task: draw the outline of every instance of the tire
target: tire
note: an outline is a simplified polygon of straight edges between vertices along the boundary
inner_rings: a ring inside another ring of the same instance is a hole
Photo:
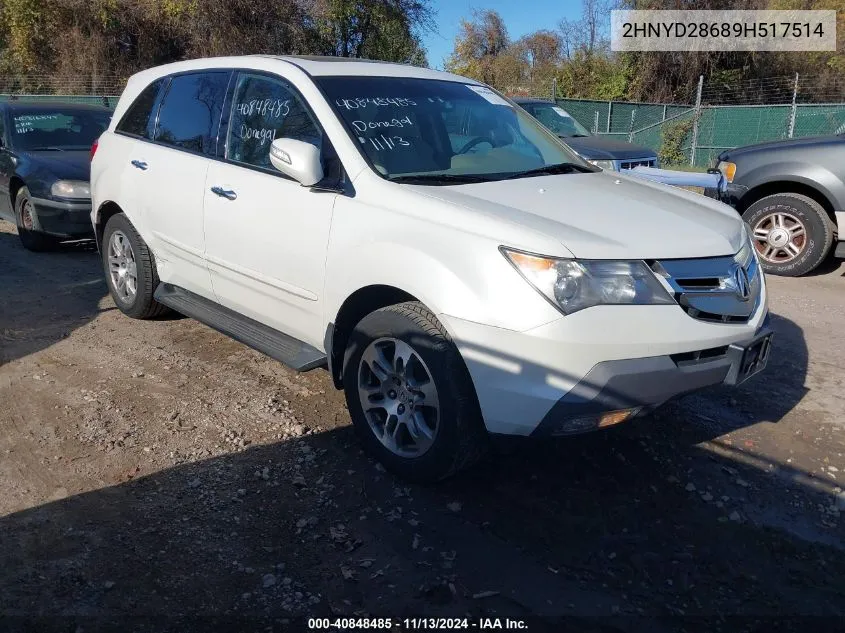
[[[824,208],[816,201],[804,195],[791,193],[781,193],[765,197],[752,204],[742,215],[757,250],[764,272],[782,276],[800,276],[810,272],[820,265],[830,251],[834,237],[834,227]]]
[[[24,186],[18,190],[15,201],[15,217],[19,238],[25,249],[35,252],[43,252],[55,249],[58,242],[57,238],[41,232],[38,225],[37,216],[33,215],[30,191]]]
[[[355,428],[366,450],[394,474],[411,481],[426,483],[442,480],[475,463],[486,453],[489,443],[472,382],[459,352],[443,326],[431,312],[419,302],[405,302],[380,309],[367,315],[354,328],[344,355],[343,382],[348,408]],[[390,374],[404,375],[407,384],[386,379],[380,381],[366,360],[373,358],[374,350],[382,350]],[[423,416],[423,424],[402,425],[398,422],[391,424],[387,408],[402,412],[403,402],[409,402],[406,416],[416,420],[418,414]],[[403,372],[397,372],[396,350],[405,350],[404,344],[418,357],[409,361]],[[369,412],[365,412],[360,385],[366,383],[369,390],[382,391],[367,402]],[[397,440],[381,440],[378,430],[387,438],[387,428],[400,429],[396,431]],[[427,445],[421,454],[409,454],[416,450],[401,445],[403,441],[416,447]],[[434,427],[431,439],[420,429]],[[395,384],[398,391],[390,398],[390,386]],[[416,428],[419,440],[414,440],[410,430]],[[420,386],[426,395],[413,391],[413,387]],[[399,448],[390,449],[385,441]],[[430,382],[422,381],[427,373]]]
[[[154,259],[146,244],[126,216],[120,212],[109,219],[104,229],[101,252],[104,270],[110,293],[117,307],[128,316],[139,319],[147,319],[157,317],[167,312],[169,308],[155,301],[153,294],[159,282]],[[134,284],[131,282],[134,262]],[[116,275],[111,274],[114,266]],[[124,274],[119,273],[122,267]],[[134,285],[134,293],[130,290]]]

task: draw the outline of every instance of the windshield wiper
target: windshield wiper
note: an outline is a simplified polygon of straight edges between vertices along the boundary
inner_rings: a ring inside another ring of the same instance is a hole
[[[544,175],[549,175],[573,173],[591,173],[597,170],[573,163],[561,163],[559,164],[547,165],[542,167],[513,174],[504,178],[504,180],[530,177]]]
[[[40,147],[31,148],[27,151],[67,151],[63,148],[54,146],[44,146]]]
[[[412,184],[466,184],[487,182],[491,179],[483,176],[473,175],[439,174],[418,174],[416,175],[409,175],[393,176],[388,179],[392,182],[396,182]]]

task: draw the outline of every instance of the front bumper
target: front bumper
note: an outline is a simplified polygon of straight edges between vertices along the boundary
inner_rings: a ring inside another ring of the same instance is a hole
[[[34,207],[36,224],[40,231],[57,237],[68,238],[84,238],[93,237],[93,229],[90,218],[91,208],[91,200],[73,201],[66,201],[41,198],[33,198],[32,202]]]
[[[601,306],[587,309],[526,332],[516,332],[440,315],[462,354],[474,384],[486,426],[490,433],[514,435],[553,435],[593,430],[596,426],[584,422],[585,417],[625,409],[637,409],[634,414],[649,412],[673,397],[727,381],[740,361],[730,346],[745,345],[767,331],[767,303],[764,286],[758,308],[746,324],[708,323],[691,318],[679,306]]]
[[[748,187],[734,183],[727,183],[723,192],[715,188],[705,188],[704,195],[720,201],[736,208],[740,200],[748,192]]]

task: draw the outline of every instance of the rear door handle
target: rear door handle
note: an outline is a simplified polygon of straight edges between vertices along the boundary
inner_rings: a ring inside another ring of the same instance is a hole
[[[232,190],[227,190],[219,186],[211,187],[211,192],[217,195],[217,196],[225,198],[229,200],[236,200],[237,196],[236,192]]]
[[[148,165],[146,162],[138,160],[132,160],[131,163],[133,166],[139,169],[144,171],[148,169]]]

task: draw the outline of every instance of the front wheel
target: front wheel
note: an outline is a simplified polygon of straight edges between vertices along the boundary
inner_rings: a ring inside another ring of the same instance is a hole
[[[27,187],[21,187],[16,195],[15,204],[15,217],[19,238],[23,246],[28,250],[35,252],[49,251],[55,248],[58,242],[56,238],[41,232],[34,209],[30,193]]]
[[[826,258],[833,242],[833,227],[825,209],[816,201],[804,195],[791,193],[781,193],[765,197],[751,205],[743,214],[743,220],[748,224],[751,237],[759,256],[763,269],[768,273],[784,276],[798,276],[806,274],[815,269]]]
[[[469,374],[457,349],[443,326],[431,312],[418,302],[407,302],[378,309],[358,323],[351,335],[344,359],[343,382],[352,422],[366,449],[395,474],[412,481],[431,482],[446,478],[477,461],[484,454],[488,443],[474,389]]]

